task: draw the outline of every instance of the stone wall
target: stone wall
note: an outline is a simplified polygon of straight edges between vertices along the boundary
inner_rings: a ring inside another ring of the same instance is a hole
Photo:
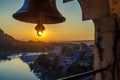
[[[95,31],[95,42],[94,59],[94,70],[106,67],[108,66],[109,67],[106,71],[99,73],[95,76],[95,80],[120,80],[120,48],[120,0],[91,0],[93,1],[85,0],[78,0],[82,9],[83,16],[83,20],[87,20],[92,19],[94,23]]]

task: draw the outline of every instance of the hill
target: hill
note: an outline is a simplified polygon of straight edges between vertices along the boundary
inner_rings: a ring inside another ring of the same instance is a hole
[[[53,43],[55,42],[50,42],[48,43],[40,41],[23,41],[17,40],[13,37],[10,35],[9,35],[2,30],[0,28],[0,53],[3,52],[7,52],[5,51],[10,52],[38,52],[43,51],[47,49],[47,50],[51,50],[57,43]],[[94,44],[94,40],[86,40],[82,41],[65,41],[57,42],[60,43],[66,43],[64,44],[69,43],[77,44],[84,43],[88,45],[93,45]]]
[[[14,41],[16,41],[16,39],[15,39],[11,36],[5,33],[4,32],[1,28],[0,31],[0,43],[4,43]]]

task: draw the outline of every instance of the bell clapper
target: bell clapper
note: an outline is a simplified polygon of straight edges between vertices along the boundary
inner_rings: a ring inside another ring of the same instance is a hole
[[[43,16],[39,18],[41,19],[38,21],[37,27],[36,25],[35,29],[37,32],[38,37],[39,36],[42,36],[43,34],[44,29],[45,31],[45,27],[43,25],[44,17]]]

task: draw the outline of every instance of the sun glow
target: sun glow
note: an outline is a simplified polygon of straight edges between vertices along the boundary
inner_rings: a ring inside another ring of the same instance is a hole
[[[37,32],[38,36],[43,36],[43,32],[39,31]]]
[[[42,32],[40,31],[36,33],[38,34],[36,36],[36,34],[34,35],[38,38],[36,39],[44,40],[46,37],[46,31]]]
[[[33,40],[38,41],[36,40],[43,41],[62,41],[79,40],[94,39],[94,25],[92,21],[82,21],[82,14],[81,9],[77,1],[74,1],[63,5],[63,2],[60,0],[56,0],[58,10],[59,10],[61,14],[63,14],[66,19],[67,20],[63,23],[57,24],[43,24],[46,28],[46,30],[44,30],[42,36],[38,36],[36,30],[34,30],[36,24],[25,23],[20,21],[15,20],[11,15],[18,9],[21,7],[24,2],[24,0],[11,0],[13,1],[7,0],[0,0],[0,17],[3,19],[0,19],[0,28],[2,28],[5,32],[9,34],[15,38],[19,40]],[[71,14],[71,9],[73,9],[72,12]],[[22,2],[19,2],[20,1]],[[12,9],[9,9],[10,8]]]

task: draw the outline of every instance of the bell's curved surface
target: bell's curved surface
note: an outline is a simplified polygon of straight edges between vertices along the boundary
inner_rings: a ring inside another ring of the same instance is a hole
[[[44,17],[43,25],[44,24],[51,24],[63,22],[65,21],[65,19],[58,11],[56,7],[56,3],[55,0],[25,0],[24,5],[14,14],[13,15],[14,18],[21,21],[26,22],[33,23],[37,23],[41,20],[41,16]]]

